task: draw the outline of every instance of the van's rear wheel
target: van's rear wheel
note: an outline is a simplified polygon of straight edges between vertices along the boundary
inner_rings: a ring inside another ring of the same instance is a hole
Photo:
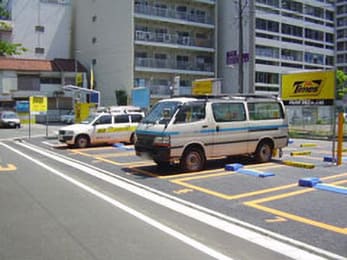
[[[75,146],[79,148],[85,148],[89,146],[90,141],[88,136],[85,135],[81,135],[77,137],[75,141]]]
[[[263,141],[258,145],[255,156],[257,161],[260,162],[267,162],[271,160],[273,152],[273,146],[267,141]]]
[[[181,159],[180,164],[181,168],[189,172],[199,171],[203,169],[205,165],[206,161],[206,159],[203,152],[200,148],[196,147],[191,147],[186,150],[183,155]]]

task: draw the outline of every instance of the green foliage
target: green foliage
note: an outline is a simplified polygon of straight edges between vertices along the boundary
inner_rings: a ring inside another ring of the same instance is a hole
[[[0,28],[1,30],[10,31],[12,30],[12,25],[10,23],[2,21],[0,21]]]
[[[28,50],[24,47],[23,47],[21,43],[13,43],[1,40],[0,41],[0,56],[8,56],[19,55]],[[3,7],[5,6],[0,5],[0,18],[5,19],[5,20],[10,18],[10,13]],[[4,21],[0,21],[0,28],[3,30],[12,30],[12,24]]]
[[[9,12],[2,6],[0,6],[0,17],[4,19],[8,19],[10,16]]]
[[[347,75],[341,70],[337,70],[336,75],[337,79],[336,86],[337,95],[337,99],[342,99],[345,94],[347,94],[347,87],[346,83],[347,79]]]
[[[26,51],[28,50],[24,47],[23,47],[21,43],[12,43],[0,40],[0,56],[8,56],[19,55]]]

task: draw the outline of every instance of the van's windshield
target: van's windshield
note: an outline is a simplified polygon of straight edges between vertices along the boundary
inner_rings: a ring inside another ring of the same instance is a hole
[[[142,122],[144,123],[155,124],[168,124],[178,108],[183,104],[181,102],[173,101],[166,101],[164,102],[160,102],[155,105],[151,110],[148,115],[144,118]]]

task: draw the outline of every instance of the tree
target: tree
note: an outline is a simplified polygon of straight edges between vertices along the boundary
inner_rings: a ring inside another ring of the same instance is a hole
[[[347,85],[345,84],[347,80],[347,75],[341,70],[337,70],[336,75],[336,85],[337,99],[342,99],[343,97],[343,96],[347,94]]]
[[[8,56],[19,55],[26,51],[28,50],[24,47],[23,47],[21,43],[13,43],[0,40],[0,56]]]

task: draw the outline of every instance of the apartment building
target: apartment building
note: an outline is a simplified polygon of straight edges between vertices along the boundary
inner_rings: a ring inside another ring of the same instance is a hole
[[[347,72],[347,1],[345,0],[337,0],[336,3],[336,65],[338,69],[343,70],[346,74]]]
[[[334,21],[334,1],[326,0],[306,0],[302,1],[290,0],[270,0],[241,1],[218,0],[219,15],[218,24],[218,44],[219,48],[218,65],[219,76],[223,79],[223,93],[239,93],[240,64],[243,66],[243,92],[266,94],[279,94],[281,90],[281,75],[289,72],[315,69],[324,70],[332,69],[334,65],[334,36],[335,32]],[[239,49],[240,34],[242,38],[242,48]],[[242,30],[238,29],[241,16]],[[242,51],[242,62],[237,58]]]
[[[95,74],[96,88],[101,91],[101,102],[106,105],[114,105],[116,101],[116,90],[125,90],[130,97],[133,87],[149,87],[152,99],[166,97],[172,94],[190,94],[192,82],[196,79],[217,77],[217,54],[216,33],[217,5],[216,0],[134,0],[110,1],[101,3],[95,0],[75,0],[74,44],[75,48],[74,53],[79,61],[86,66],[92,64]]]

